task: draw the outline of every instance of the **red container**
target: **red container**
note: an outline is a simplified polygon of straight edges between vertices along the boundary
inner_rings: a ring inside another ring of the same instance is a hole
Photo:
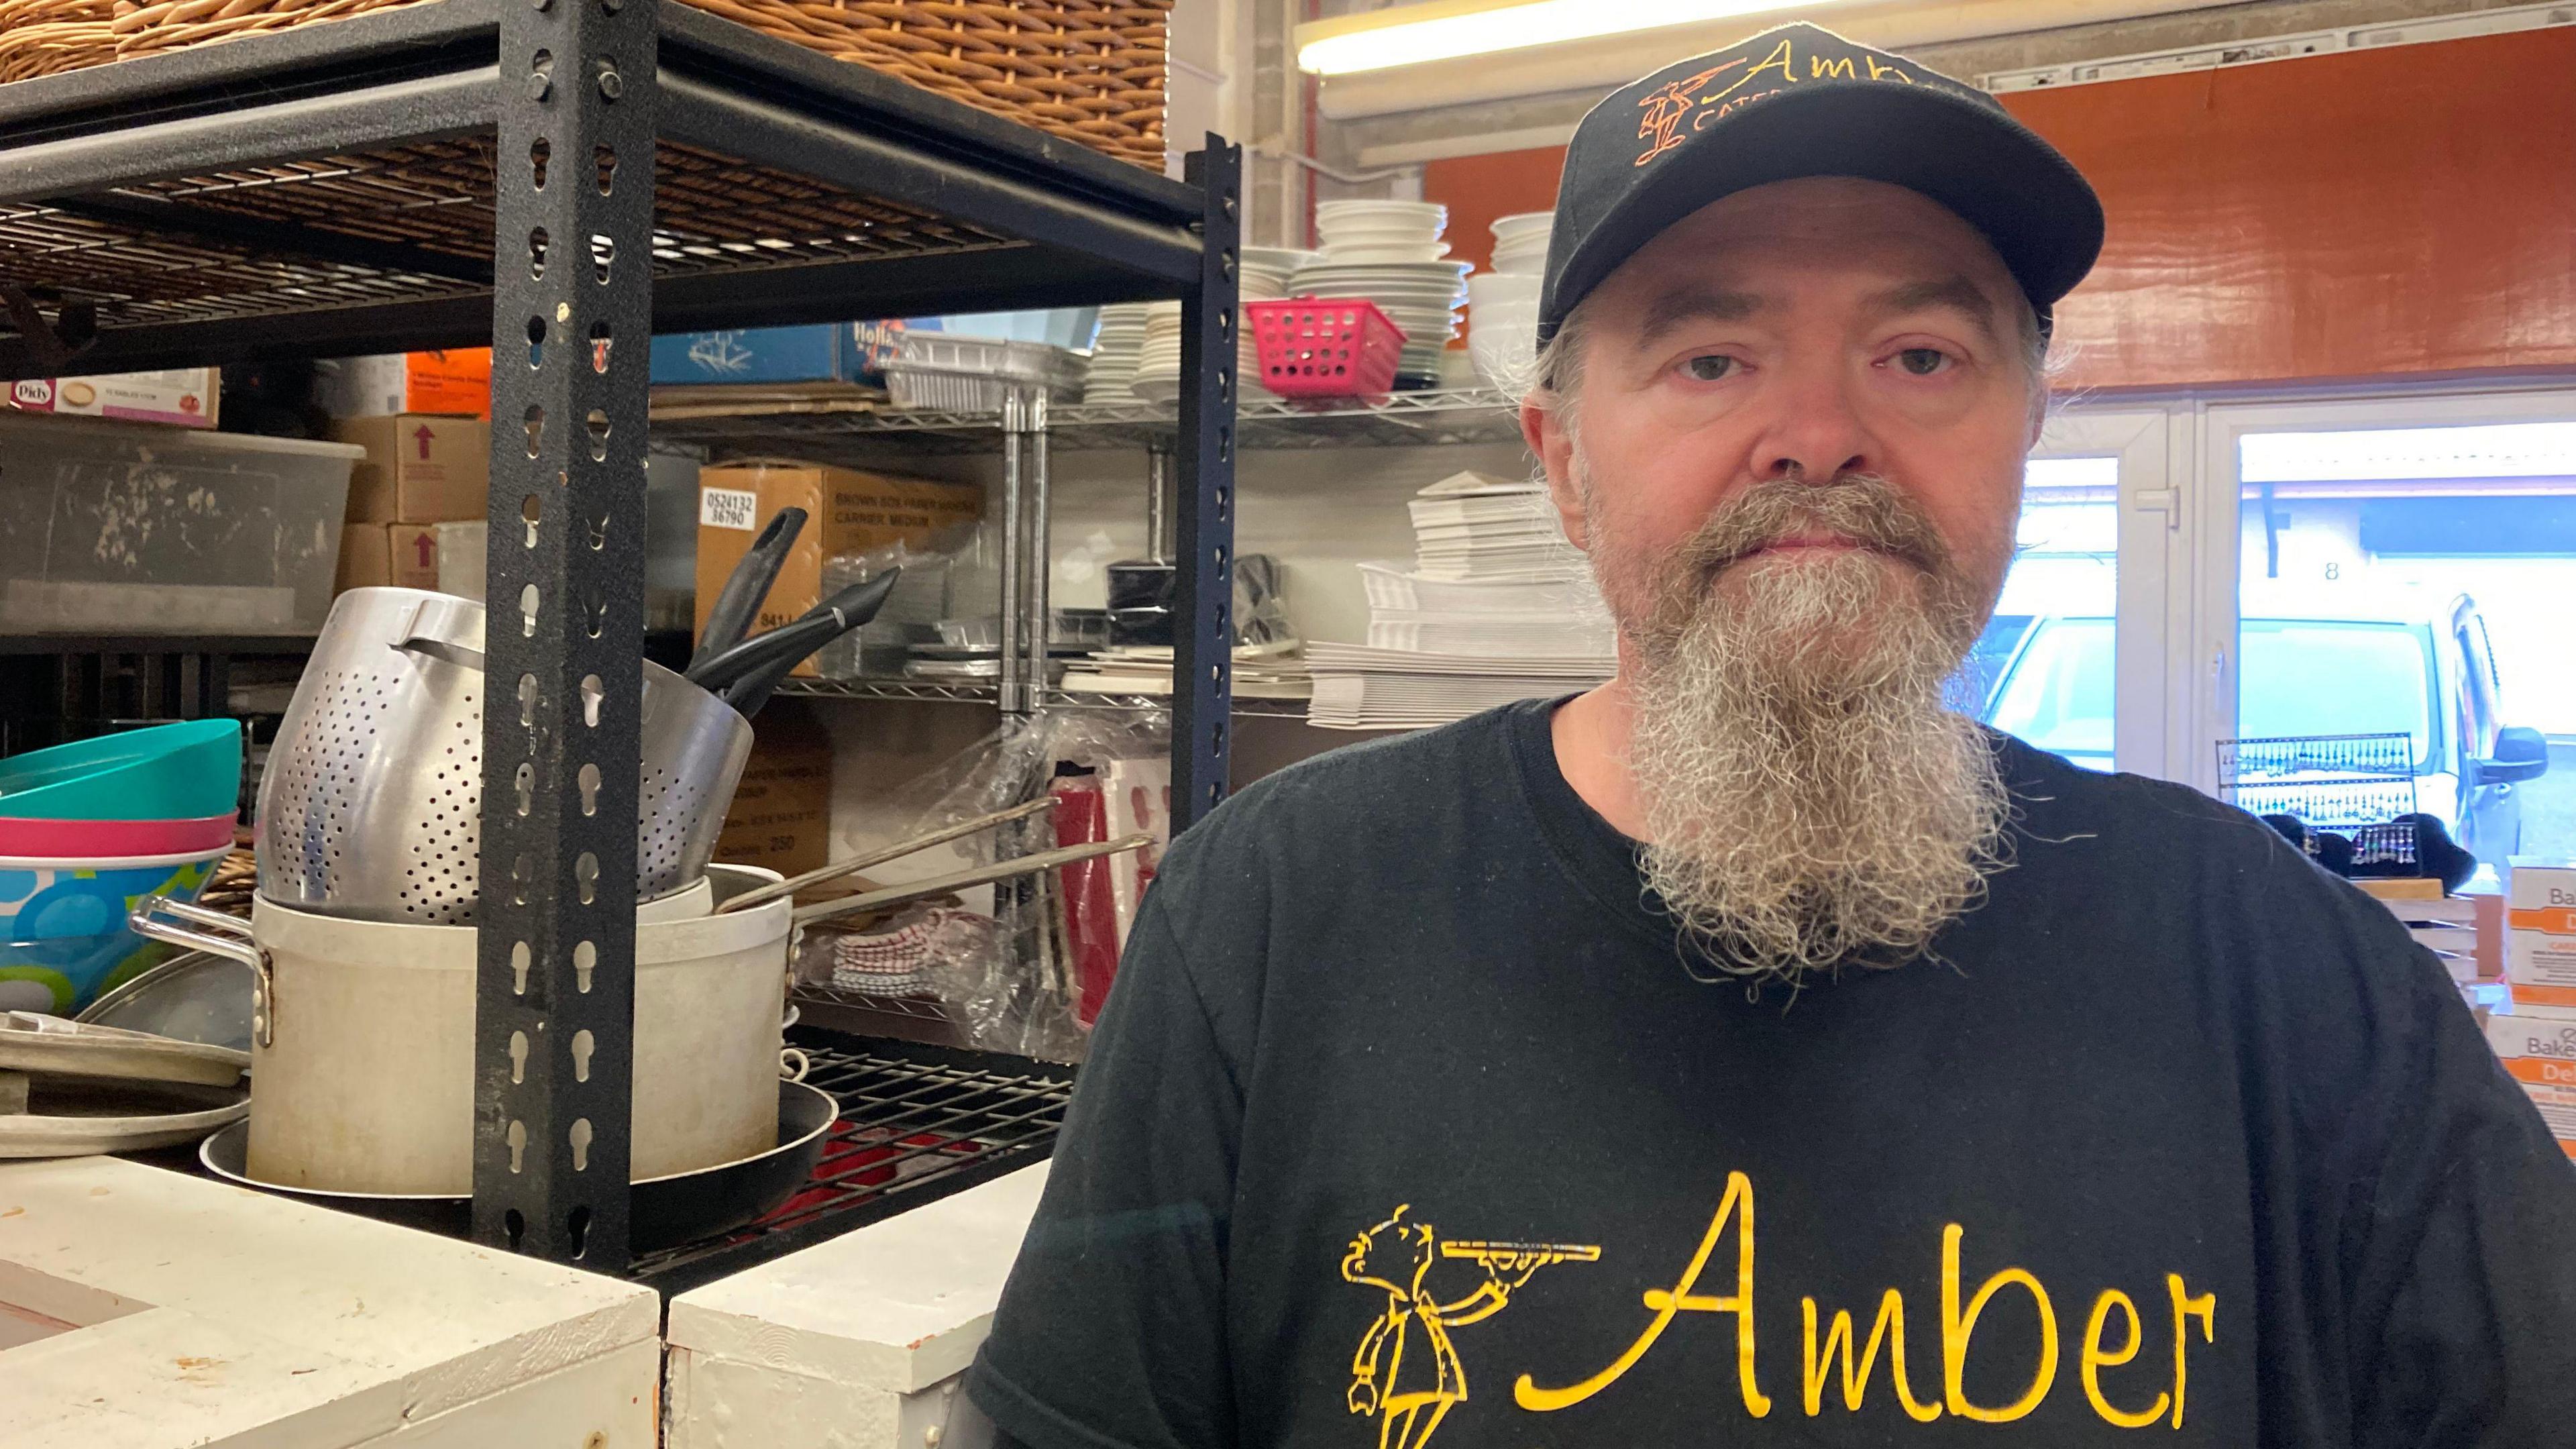
[[[1306,297],[1277,301],[1257,301],[1245,305],[1258,351],[1262,385],[1276,395],[1294,398],[1381,398],[1392,391],[1405,334],[1372,302],[1363,298],[1327,299]]]
[[[93,860],[97,859],[180,854],[210,850],[229,844],[234,839],[236,813],[182,820],[112,820],[0,818],[0,856]]]

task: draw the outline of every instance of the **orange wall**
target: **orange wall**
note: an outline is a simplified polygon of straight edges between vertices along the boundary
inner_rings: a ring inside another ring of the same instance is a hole
[[[2100,266],[2059,311],[2059,338],[2072,345],[2071,387],[2160,387],[2485,369],[2576,367],[2576,80],[2576,28],[2561,28],[2005,96],[2007,107],[2072,157],[2104,197],[2109,234]],[[1562,148],[1430,163],[1424,194],[1450,204],[1455,255],[1476,256],[1491,246],[1483,229],[1493,216],[1550,205]]]

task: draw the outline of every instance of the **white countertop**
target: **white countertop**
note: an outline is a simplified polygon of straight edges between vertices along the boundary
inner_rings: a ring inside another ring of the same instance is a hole
[[[448,1442],[436,1424],[488,1443],[515,1442],[512,1396],[537,1385],[568,1421],[596,1425],[591,1449],[652,1449],[658,1304],[649,1288],[109,1157],[0,1164],[0,1410],[10,1448],[144,1449],[218,1443],[305,1446]]]
[[[950,1392],[982,1343],[1046,1181],[1047,1165],[1037,1164],[672,1299],[668,1315],[671,1409],[667,1449],[885,1449],[938,1444]]]

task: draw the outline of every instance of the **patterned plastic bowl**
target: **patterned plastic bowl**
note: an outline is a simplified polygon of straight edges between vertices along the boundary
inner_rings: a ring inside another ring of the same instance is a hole
[[[37,1010],[67,1015],[175,952],[133,934],[124,923],[130,909],[152,894],[193,901],[229,847],[189,854],[85,860],[0,857],[0,1009]]]

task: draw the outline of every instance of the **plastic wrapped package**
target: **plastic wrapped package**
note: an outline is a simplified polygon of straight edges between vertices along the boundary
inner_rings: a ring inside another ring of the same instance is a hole
[[[1075,994],[1076,1025],[1090,1030],[1104,1004],[1119,962],[1121,939],[1118,927],[1111,857],[1076,862],[1059,870],[1054,893],[1061,918],[1057,923],[1069,962],[1069,974]],[[1056,804],[1051,816],[1056,846],[1098,843],[1109,840],[1109,816],[1102,771],[1060,761],[1050,792]]]
[[[1297,643],[1299,637],[1289,617],[1285,595],[1286,571],[1274,556],[1256,553],[1239,556],[1232,573],[1233,612],[1236,630],[1235,645],[1242,647]]]
[[[840,993],[873,996],[906,997],[934,995],[931,965],[946,926],[960,917],[974,917],[949,898],[897,907],[880,916],[855,920],[846,918],[828,919],[808,925],[799,941],[792,971],[798,983],[829,987]]]
[[[1119,877],[1114,870],[1105,877],[1081,877],[1074,887],[1084,893],[1077,927],[1069,926],[1061,871],[996,886],[990,915],[961,911],[926,933],[929,981],[971,1046],[1058,1061],[1080,1060],[1087,1038],[1079,963],[1089,945],[1100,996],[1107,990],[1095,880],[1110,887],[1105,903],[1117,918]],[[1054,788],[1060,764],[1092,772],[1091,798],[1107,810],[1101,780],[1130,777],[1138,761],[1163,761],[1170,745],[1167,716],[1056,709],[1009,722],[897,796],[893,817],[910,821],[906,834],[930,832],[1037,798]],[[958,868],[1034,853],[1059,845],[1058,809],[957,841]],[[1151,816],[1143,827],[1168,840],[1168,812],[1149,809]]]
[[[949,552],[918,549],[899,543],[861,553],[838,555],[824,561],[821,571],[821,593],[825,597],[898,567],[902,572],[876,616],[858,629],[835,640],[815,655],[818,674],[827,679],[848,679],[899,673],[904,652],[910,645],[938,640],[937,623],[949,613],[953,557]]]

